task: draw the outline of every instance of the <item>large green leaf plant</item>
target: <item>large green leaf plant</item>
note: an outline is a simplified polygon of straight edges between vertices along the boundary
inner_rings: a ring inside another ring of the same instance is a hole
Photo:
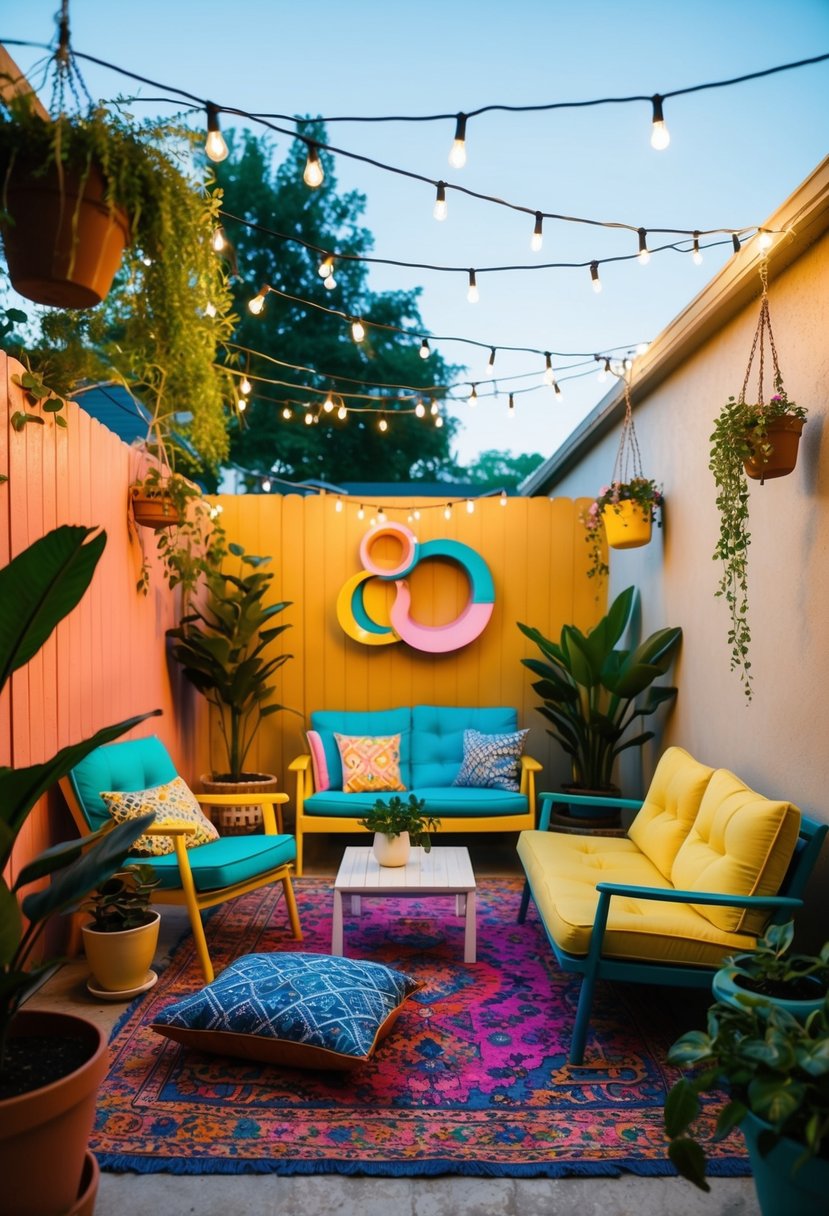
[[[627,649],[618,645],[630,625],[638,597],[633,586],[619,594],[604,617],[586,634],[571,624],[563,627],[558,643],[545,637],[538,629],[519,622],[518,627],[541,651],[543,658],[522,658],[522,664],[540,678],[531,686],[543,699],[538,711],[552,724],[548,731],[571,759],[573,783],[593,792],[611,790],[614,762],[624,750],[641,746],[655,735],[651,729],[630,735],[635,719],[652,715],[660,705],[675,700],[677,688],[653,684],[656,679],[667,672],[679,646],[683,631],[678,627],[660,629],[638,645]]]
[[[16,1012],[50,964],[37,958],[35,950],[45,926],[55,915],[71,910],[121,866],[133,843],[155,818],[152,814],[117,827],[103,829],[81,839],[50,846],[12,875],[6,870],[14,845],[28,816],[38,800],[93,749],[116,738],[150,715],[143,714],[97,731],[91,738],[66,746],[45,762],[21,768],[0,766],[0,873],[7,872],[0,880],[0,1070],[2,1074],[8,1034]],[[32,544],[0,571],[0,694],[13,673],[35,656],[58,624],[78,604],[88,587],[106,543],[106,533],[80,526],[61,526]]]

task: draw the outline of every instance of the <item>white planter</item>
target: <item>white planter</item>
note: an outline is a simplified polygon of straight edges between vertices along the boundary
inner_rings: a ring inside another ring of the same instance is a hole
[[[404,832],[392,837],[378,832],[374,834],[373,849],[374,854],[380,866],[387,867],[400,867],[406,865],[409,859],[411,847],[409,833]]]

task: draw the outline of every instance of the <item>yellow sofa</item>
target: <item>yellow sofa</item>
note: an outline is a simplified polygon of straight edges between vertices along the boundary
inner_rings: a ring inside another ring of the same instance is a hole
[[[542,793],[539,828],[520,833],[518,851],[527,879],[518,920],[523,923],[531,896],[561,967],[584,975],[570,1053],[571,1064],[583,1059],[595,981],[602,978],[705,987],[726,955],[751,949],[773,915],[786,920],[801,903],[801,892],[828,828],[804,817],[792,803],[764,798],[727,770],[705,767],[682,748],[672,747],[662,755],[644,802],[616,799],[613,804],[639,809],[625,838],[549,832],[552,805],[568,796]]]

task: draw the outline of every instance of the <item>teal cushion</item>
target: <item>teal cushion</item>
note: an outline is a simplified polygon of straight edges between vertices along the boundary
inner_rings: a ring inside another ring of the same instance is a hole
[[[165,746],[157,736],[104,745],[92,751],[70,771],[69,780],[92,831],[113,821],[100,795],[100,791],[133,792],[166,784],[178,775]]]
[[[334,737],[335,733],[356,736],[387,736],[400,734],[400,768],[402,784],[408,789],[411,784],[411,725],[412,711],[407,707],[378,711],[317,711],[311,714],[311,729],[318,732],[324,749],[331,790],[342,790],[342,765],[339,750]]]
[[[427,706],[414,706],[412,713],[412,732],[411,751],[412,761],[411,784],[415,787],[450,787],[460,770],[464,755],[464,730],[473,729],[488,734],[517,731],[517,711],[509,707],[453,707]]]
[[[425,799],[425,811],[440,818],[501,816],[527,813],[528,803],[525,795],[497,789],[450,787],[421,787],[410,792],[420,799]],[[342,791],[330,790],[307,798],[304,804],[305,813],[311,816],[328,816],[346,818],[360,818],[373,808],[379,795],[365,794],[347,794]]]
[[[223,837],[216,841],[187,850],[197,892],[207,892],[227,887],[261,875],[295,860],[296,848],[294,835],[250,835],[246,836]],[[181,885],[175,853],[159,857],[129,856],[129,861],[151,866],[156,877],[161,879],[160,890],[178,889]]]

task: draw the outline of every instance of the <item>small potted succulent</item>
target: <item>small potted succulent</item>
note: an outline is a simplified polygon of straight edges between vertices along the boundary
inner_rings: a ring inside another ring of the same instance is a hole
[[[425,853],[431,851],[431,842],[429,832],[439,827],[440,820],[426,812],[424,800],[410,794],[406,803],[397,794],[388,799],[379,798],[365,818],[358,820],[360,826],[374,833],[373,851],[380,866],[397,867],[405,865],[409,858],[411,847],[422,847]]]
[[[82,929],[85,950],[95,984],[88,985],[95,995],[104,995],[109,999],[127,999],[156,983],[156,974],[149,969],[158,943],[160,915],[149,907],[154,890],[161,881],[151,866],[131,864],[110,877],[80,905],[80,910],[89,913],[92,919]]]
[[[653,521],[661,525],[661,518],[657,521],[657,509],[663,506],[663,494],[654,481],[643,476],[635,476],[626,481],[614,481],[604,486],[585,512],[584,519],[590,551],[589,577],[608,574],[608,567],[602,556],[602,527],[610,547],[621,549],[639,547],[650,543]]]

